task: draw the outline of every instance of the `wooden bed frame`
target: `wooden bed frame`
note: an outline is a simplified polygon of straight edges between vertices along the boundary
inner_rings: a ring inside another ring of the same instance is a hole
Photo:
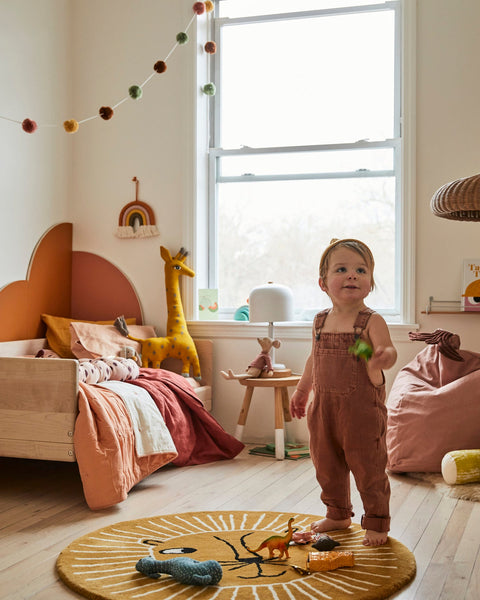
[[[138,325],[143,322],[141,306],[131,283],[113,264],[93,254],[72,252],[72,225],[65,222],[49,230],[38,244],[32,256],[26,281],[13,282],[0,291],[0,456],[75,462],[73,435],[78,408],[78,361],[74,359],[31,358],[41,349],[46,347],[45,330],[40,314],[48,314],[86,320],[106,320],[122,314],[136,316]],[[202,370],[202,382],[194,389],[207,410],[211,409],[212,359],[213,347],[211,340],[195,340]],[[179,373],[182,363],[168,358],[161,367]]]

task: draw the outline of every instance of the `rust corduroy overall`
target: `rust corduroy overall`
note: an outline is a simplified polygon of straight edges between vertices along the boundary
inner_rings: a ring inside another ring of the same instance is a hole
[[[387,413],[385,405],[385,385],[374,386],[368,376],[365,362],[348,351],[365,328],[373,311],[368,309],[359,312],[352,333],[321,333],[329,310],[318,313],[314,320],[313,381],[314,397],[308,408],[307,421],[310,434],[310,448],[317,478],[322,490],[321,498],[327,508],[326,517],[337,520],[347,519],[353,516],[350,492],[350,470],[353,474],[364,506],[364,514],[361,523],[363,528],[379,532],[389,531],[390,525],[389,509],[390,487],[386,471],[387,453],[385,440]]]

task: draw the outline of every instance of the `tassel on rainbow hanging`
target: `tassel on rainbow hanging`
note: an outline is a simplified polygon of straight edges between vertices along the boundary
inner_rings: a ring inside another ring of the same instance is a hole
[[[119,216],[119,221],[116,236],[122,238],[143,238],[152,237],[160,235],[155,223],[155,217],[152,208],[146,203],[139,200],[138,195],[139,181],[137,177],[133,177],[132,181],[135,182],[136,191],[135,192],[135,201],[131,202],[124,206]]]

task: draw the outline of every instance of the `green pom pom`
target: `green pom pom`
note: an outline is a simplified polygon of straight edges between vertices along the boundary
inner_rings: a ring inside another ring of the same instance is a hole
[[[353,353],[356,356],[362,358],[366,361],[370,359],[373,353],[372,347],[364,340],[358,338],[353,346],[348,348],[349,353]]]
[[[137,99],[141,98],[143,93],[141,88],[140,87],[136,85],[132,85],[128,90],[129,94],[132,99]]]
[[[203,87],[203,92],[207,95],[214,96],[216,92],[216,88],[214,84],[210,82],[210,83],[205,84]]]
[[[179,32],[176,37],[176,41],[180,44],[185,44],[187,43],[189,39],[187,33],[183,32]]]

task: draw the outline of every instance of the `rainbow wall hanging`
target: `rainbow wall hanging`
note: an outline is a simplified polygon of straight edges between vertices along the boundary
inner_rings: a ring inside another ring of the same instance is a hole
[[[146,203],[138,200],[138,195],[139,181],[137,177],[133,177],[132,181],[134,181],[136,186],[135,201],[129,203],[124,206],[120,213],[116,235],[121,238],[144,238],[158,236],[159,232],[156,226],[154,213],[151,207]]]

